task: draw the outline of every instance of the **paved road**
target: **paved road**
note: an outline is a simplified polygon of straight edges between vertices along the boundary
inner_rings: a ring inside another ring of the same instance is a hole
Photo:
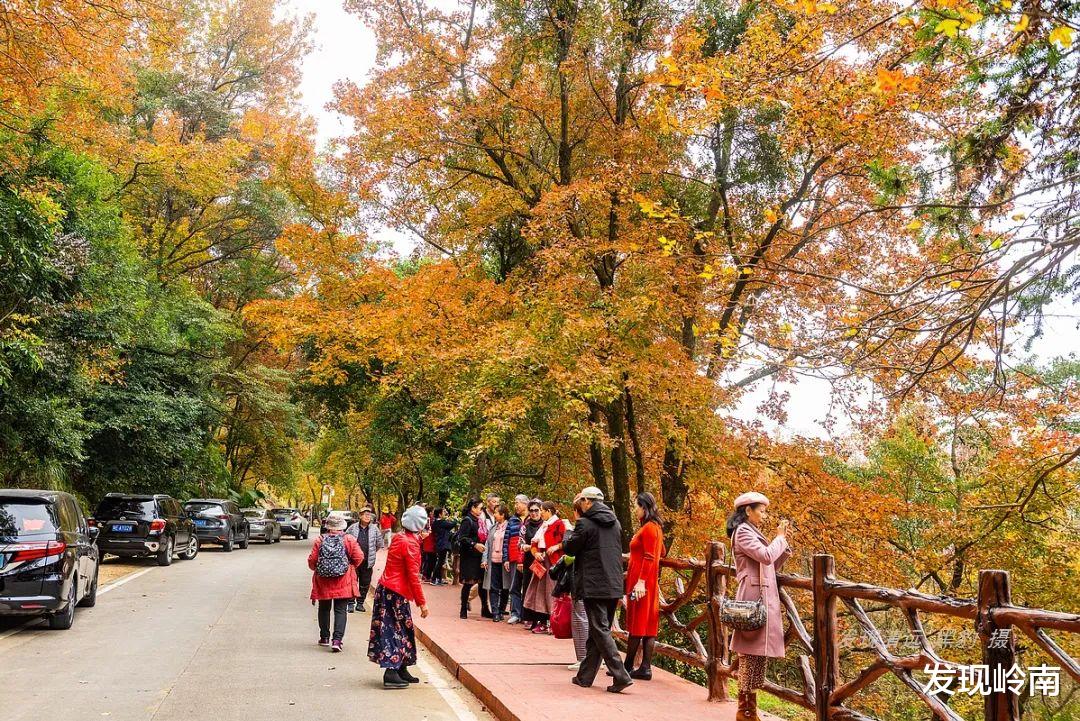
[[[32,627],[17,631],[13,623],[0,624],[0,717],[5,721],[85,721],[92,718],[113,721],[175,721],[202,718],[218,721],[343,721],[355,719],[362,721],[491,721],[477,701],[422,649],[418,674],[424,682],[407,690],[387,691],[381,688],[381,670],[365,658],[370,615],[351,615],[343,653],[333,654],[315,644],[318,634],[315,612],[308,599],[311,578],[305,561],[310,542],[286,540],[270,547],[259,544],[227,554],[210,547],[191,562],[177,561],[169,568],[151,567],[123,579],[100,598],[95,609],[78,609],[73,629],[64,632]]]

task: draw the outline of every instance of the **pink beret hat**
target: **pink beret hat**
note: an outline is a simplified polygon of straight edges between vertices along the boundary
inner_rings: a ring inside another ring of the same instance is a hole
[[[767,506],[769,503],[769,499],[762,493],[750,491],[742,494],[737,497],[734,502],[734,508],[738,508],[743,506],[757,504],[764,504]]]

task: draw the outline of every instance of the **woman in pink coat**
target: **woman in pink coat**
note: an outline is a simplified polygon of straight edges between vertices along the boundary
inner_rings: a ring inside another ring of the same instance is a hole
[[[788,522],[780,520],[777,537],[770,543],[760,529],[767,516],[766,509],[770,502],[762,493],[748,492],[739,496],[734,502],[735,510],[727,520],[727,533],[731,540],[734,555],[738,588],[736,600],[764,600],[767,612],[765,625],[754,631],[734,631],[730,648],[739,654],[739,691],[737,721],[758,721],[756,691],[764,685],[766,658],[781,658],[785,656],[783,622],[783,614],[776,577],[777,572],[790,553],[787,540]]]
[[[364,553],[354,536],[344,533],[346,522],[344,517],[331,515],[324,521],[323,534],[316,538],[308,558],[308,566],[313,571],[311,597],[313,604],[318,601],[318,616],[320,628],[319,646],[330,646],[333,652],[341,652],[347,617],[347,606],[350,599],[354,599],[359,595],[358,578],[355,569],[364,562]],[[321,575],[318,566],[321,548],[325,543],[343,555],[344,574],[340,575]],[[331,640],[330,622],[331,607],[334,615],[333,636]]]

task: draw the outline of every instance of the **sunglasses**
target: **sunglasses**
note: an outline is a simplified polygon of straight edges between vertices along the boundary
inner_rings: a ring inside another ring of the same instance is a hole
[[[541,509],[537,508],[530,508],[529,511],[531,513],[539,513]]]

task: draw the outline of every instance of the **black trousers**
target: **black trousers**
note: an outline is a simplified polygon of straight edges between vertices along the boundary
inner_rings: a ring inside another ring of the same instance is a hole
[[[318,600],[318,617],[320,629],[320,638],[331,638],[330,621],[332,607],[334,618],[332,640],[342,641],[344,635],[348,616],[347,611],[347,606],[351,599],[341,598],[342,599],[324,600]]]
[[[357,572],[359,591],[358,602],[362,604],[366,599],[371,582],[373,573],[373,566],[368,566],[366,561],[357,568]]]
[[[585,598],[584,604],[588,622],[588,635],[585,658],[581,662],[577,677],[582,684],[587,686],[592,684],[597,674],[602,658],[616,683],[624,683],[630,680],[617,646],[611,634],[611,627],[618,605],[618,599],[591,599]]]
[[[421,575],[422,579],[432,580],[436,562],[436,552],[422,552]]]
[[[449,550],[438,550],[436,553],[436,559],[433,577],[433,580],[440,582],[444,582],[445,566]]]

